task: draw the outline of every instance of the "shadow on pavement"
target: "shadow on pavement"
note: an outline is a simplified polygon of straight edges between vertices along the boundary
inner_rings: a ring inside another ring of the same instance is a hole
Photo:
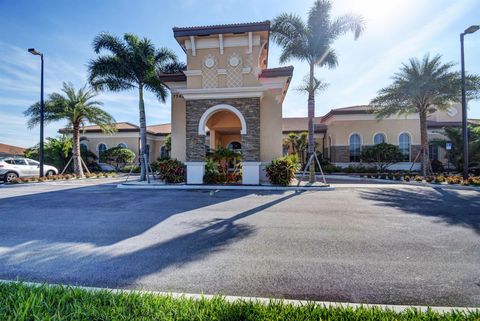
[[[386,206],[398,208],[405,212],[424,216],[435,217],[448,224],[465,226],[472,229],[478,234],[480,234],[480,193],[474,191],[470,191],[466,193],[460,193],[454,190],[448,190],[440,188],[433,188],[431,189],[424,188],[420,189],[387,189],[383,190],[377,189],[371,191],[363,190],[359,193],[361,197],[378,203],[379,206]]]

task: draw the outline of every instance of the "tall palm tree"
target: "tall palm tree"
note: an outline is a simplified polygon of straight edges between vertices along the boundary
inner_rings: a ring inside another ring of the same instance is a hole
[[[113,117],[105,111],[101,109],[102,103],[93,99],[99,94],[93,89],[85,86],[76,91],[72,83],[68,83],[64,82],[62,89],[63,94],[57,93],[50,94],[45,104],[45,109],[44,118],[46,123],[64,120],[68,120],[68,127],[72,130],[73,140],[72,152],[73,156],[74,172],[82,178],[84,175],[81,161],[80,140],[80,131],[86,122],[97,125],[105,132],[110,133],[114,133],[114,128],[113,124],[115,121]],[[27,109],[24,113],[26,117],[29,117],[28,124],[29,129],[40,123],[40,112],[41,106],[39,101]]]
[[[106,50],[107,54],[100,55],[95,59],[90,61],[88,66],[89,72],[89,81],[94,88],[116,92],[134,89],[138,90],[139,104],[141,181],[146,179],[146,165],[142,159],[147,152],[146,125],[144,95],[144,90],[148,90],[155,94],[159,101],[165,102],[168,92],[167,88],[159,76],[162,72],[173,73],[184,69],[186,65],[177,62],[175,53],[166,48],[156,49],[152,42],[146,38],[141,38],[132,34],[124,34],[123,39],[104,32],[94,38],[93,49],[97,55]]]
[[[371,101],[372,108],[379,120],[389,116],[399,114],[405,114],[419,113],[421,146],[420,150],[422,169],[422,174],[426,176],[429,169],[429,158],[427,124],[427,116],[437,110],[446,110],[451,107],[452,102],[458,102],[461,98],[461,74],[457,71],[452,71],[453,63],[441,63],[441,55],[436,55],[432,58],[427,54],[420,60],[416,58],[410,58],[409,63],[403,63],[399,72],[394,75],[392,84],[378,91],[377,97]],[[473,75],[466,76],[466,83],[467,95],[470,99],[478,97],[480,88],[480,77]]]
[[[337,56],[332,46],[335,40],[341,36],[349,32],[353,32],[355,40],[364,32],[365,24],[361,16],[350,14],[332,18],[330,14],[332,6],[331,1],[327,0],[317,0],[309,11],[307,22],[303,21],[298,15],[286,13],[281,14],[274,19],[272,27],[272,38],[282,49],[282,53],[280,57],[280,62],[283,63],[293,59],[308,63],[309,67],[308,83],[308,119],[309,137],[308,154],[311,155],[315,150],[314,139],[315,93],[321,86],[321,82],[315,78],[315,67],[322,67],[335,68],[338,64]],[[314,162],[310,168],[310,181],[314,182],[315,178],[314,173],[315,171]]]

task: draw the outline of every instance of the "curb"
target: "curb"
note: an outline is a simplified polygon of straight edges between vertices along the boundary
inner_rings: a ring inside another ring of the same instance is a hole
[[[184,184],[180,185],[171,185],[149,184],[124,183],[122,184],[118,184],[116,188],[125,189],[148,189],[171,190],[243,190],[266,191],[332,191],[336,189],[331,186],[288,186],[284,187],[280,186],[269,186],[261,185],[243,186],[239,185],[235,186],[221,185],[188,185]]]
[[[69,287],[92,292],[105,291],[110,291],[114,293],[140,293],[157,295],[162,296],[170,296],[174,298],[185,298],[197,300],[204,299],[211,299],[219,296],[223,298],[228,302],[233,303],[238,301],[255,302],[267,305],[273,303],[279,303],[290,304],[294,306],[302,306],[308,304],[313,304],[326,307],[339,308],[379,308],[385,310],[391,310],[399,313],[409,309],[415,309],[423,312],[430,310],[435,312],[442,313],[457,311],[464,312],[480,312],[480,308],[476,307],[451,307],[429,306],[405,305],[375,304],[369,304],[342,302],[316,301],[312,300],[299,300],[271,298],[257,297],[221,295],[199,294],[187,293],[169,292],[146,290],[140,290],[122,289],[82,286],[74,285],[52,284],[33,282],[25,282],[14,280],[4,280],[0,279],[0,283],[4,284],[19,283],[34,287],[45,286],[51,287],[58,286]]]
[[[435,184],[424,182],[415,182],[397,181],[387,180],[389,179],[363,178],[354,176],[338,175],[339,176],[333,175],[325,175],[326,179],[349,180],[353,180],[363,182],[369,182],[382,183],[385,185],[405,185],[421,187],[439,188],[443,189],[460,190],[465,190],[480,191],[480,187],[472,186],[457,185],[441,184]]]

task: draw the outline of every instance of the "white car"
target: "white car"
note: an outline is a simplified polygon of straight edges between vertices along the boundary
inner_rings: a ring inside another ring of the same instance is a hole
[[[21,177],[26,177],[39,176],[40,170],[40,163],[37,161],[31,159],[19,157],[7,157],[5,158],[0,158],[0,180],[3,180],[5,182],[10,182],[16,178]],[[55,167],[44,164],[44,175],[49,176],[58,174],[58,171]]]

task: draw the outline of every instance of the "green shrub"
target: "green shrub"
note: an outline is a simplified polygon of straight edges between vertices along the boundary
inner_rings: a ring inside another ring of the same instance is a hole
[[[297,162],[293,158],[289,156],[278,158],[274,160],[268,165],[267,164],[266,170],[267,176],[272,184],[276,185],[287,186],[292,182],[295,177],[295,173],[300,168]]]
[[[445,181],[445,177],[441,175],[437,175],[439,176],[435,176],[434,182],[438,184],[443,183]]]
[[[141,169],[139,165],[127,165],[123,167],[121,171],[127,173],[140,173]]]
[[[374,164],[376,169],[377,169],[381,172],[385,171],[389,166],[402,160],[403,156],[400,151],[398,146],[386,143],[381,143],[375,145],[363,147],[361,153],[361,158],[363,162],[370,163]]]
[[[423,181],[423,177],[418,175],[417,174],[414,178],[414,181],[418,182],[422,182]]]
[[[410,180],[410,176],[406,175],[404,177],[404,181],[409,182]]]
[[[326,165],[321,167],[324,173],[330,173],[341,172],[342,170],[343,169],[339,167],[334,165]]]
[[[127,164],[133,162],[135,159],[135,153],[128,148],[118,147],[114,147],[107,150],[101,155],[100,160],[109,164],[116,167],[116,168],[123,167]]]
[[[158,161],[158,167],[159,177],[163,180],[168,183],[181,183],[185,181],[185,165],[181,161],[174,159],[167,159],[169,160]]]

